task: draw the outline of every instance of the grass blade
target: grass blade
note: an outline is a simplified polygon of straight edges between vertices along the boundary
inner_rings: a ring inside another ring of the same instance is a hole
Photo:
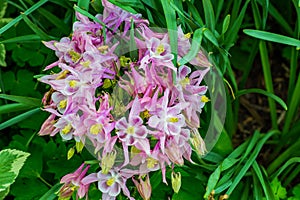
[[[279,169],[278,170],[278,171],[272,175],[272,179],[273,179],[279,176],[286,168],[292,164],[296,163],[300,163],[300,157],[295,157],[290,159]]]
[[[216,24],[215,17],[215,16],[212,4],[210,0],[202,0],[204,12],[205,18],[205,24],[206,24],[208,29],[210,29],[213,33],[215,29],[215,22]]]
[[[34,106],[40,106],[41,104],[41,100],[36,98],[27,97],[21,96],[10,95],[4,94],[0,94],[0,98],[13,101],[24,104]]]
[[[283,100],[279,97],[275,95],[274,94],[264,90],[255,88],[251,88],[253,89],[247,89],[238,91],[236,95],[236,98],[240,97],[242,95],[252,93],[257,93],[262,94],[271,98],[281,105],[285,110],[287,110],[287,106]]]
[[[166,20],[168,31],[171,49],[172,53],[174,56],[173,62],[174,66],[177,66],[178,45],[177,40],[178,35],[177,34],[176,14],[176,13],[174,9],[172,9],[172,8],[169,2],[170,1],[162,0],[161,1],[164,13]],[[173,82],[176,82],[176,74],[173,70]]]
[[[248,29],[244,29],[243,32],[246,34],[259,39],[274,42],[288,45],[295,46],[298,48],[300,48],[300,40],[286,36],[285,36],[278,34],[268,32],[264,31]]]
[[[0,107],[0,114],[4,114],[14,112],[22,111],[27,110],[33,107],[33,106],[28,105],[19,103],[14,103],[10,104],[2,105]]]
[[[7,30],[13,26],[21,20],[22,20],[22,16],[20,15],[14,19],[7,24],[5,26],[0,29],[0,35],[4,33]],[[39,8],[44,4],[49,1],[47,0],[41,0],[39,1],[23,13],[24,15],[28,15],[32,13],[34,11]]]
[[[35,35],[25,35],[16,37],[1,41],[0,42],[1,43],[5,44],[10,43],[23,43],[34,42],[41,41],[41,37],[37,35],[33,34]]]
[[[226,194],[230,195],[234,190],[238,184],[244,176],[255,160],[259,153],[261,149],[264,144],[270,137],[276,133],[280,132],[279,131],[273,130],[266,134],[258,143],[256,147],[245,164],[237,175],[234,179],[232,184],[227,191]]]
[[[26,23],[32,30],[33,31],[43,40],[47,40],[46,41],[51,39],[51,37],[49,37],[49,35],[40,29],[37,25],[32,22],[31,21],[26,15],[21,13],[21,15],[23,19]]]
[[[4,122],[0,124],[0,130],[2,130],[6,128],[22,121],[35,114],[42,111],[41,110],[40,108],[36,108],[21,114]]]

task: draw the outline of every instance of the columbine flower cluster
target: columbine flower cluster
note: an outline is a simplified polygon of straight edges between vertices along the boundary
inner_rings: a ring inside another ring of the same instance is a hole
[[[59,193],[61,198],[69,198],[76,189],[79,198],[87,196],[89,185],[94,182],[98,183],[98,188],[103,194],[102,199],[114,199],[121,192],[133,200],[126,185],[127,180],[133,181],[143,199],[150,199],[151,193],[151,187],[148,173],[158,170],[162,171],[163,182],[167,183],[165,174],[167,165],[184,165],[184,159],[192,162],[191,157],[192,149],[199,154],[205,154],[205,145],[198,131],[200,124],[199,116],[204,105],[209,100],[205,95],[207,86],[200,85],[211,65],[201,50],[196,57],[190,61],[191,65],[202,67],[202,69],[192,71],[190,67],[184,65],[177,68],[173,65],[174,56],[171,51],[168,34],[155,32],[150,29],[147,20],[143,20],[139,14],[134,15],[120,9],[107,1],[103,0],[104,11],[102,15],[96,15],[96,19],[103,22],[106,26],[97,23],[76,12],[77,21],[73,24],[73,32],[71,36],[63,38],[59,41],[43,42],[47,47],[55,51],[58,61],[46,67],[47,70],[58,66],[61,72],[41,77],[40,81],[51,86],[51,90],[43,97],[44,109],[52,114],[44,123],[39,134],[53,136],[59,133],[64,140],[75,140],[78,146],[88,145],[93,147],[93,153],[99,161],[99,171],[86,176],[89,166],[84,169],[83,163],[76,172],[67,175],[60,180],[64,184]],[[133,60],[123,55],[117,55],[118,48],[122,48],[120,43],[129,42],[131,38],[128,33],[133,22],[137,34],[134,38],[138,52],[138,57]],[[189,38],[191,34],[184,34],[179,25],[178,30],[178,59],[187,54],[191,46]],[[122,96],[116,97],[119,92],[114,92],[114,88],[121,91],[129,97],[128,105],[122,105]],[[123,33],[118,34],[122,27]],[[179,190],[177,183],[176,192]],[[118,100],[114,104],[114,98]]]

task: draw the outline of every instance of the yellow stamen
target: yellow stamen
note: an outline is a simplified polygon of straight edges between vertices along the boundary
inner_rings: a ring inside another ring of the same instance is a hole
[[[161,44],[159,44],[156,49],[156,54],[160,55],[162,53],[165,51],[164,46]]]
[[[69,72],[68,70],[65,70],[61,72],[56,78],[56,80],[63,79],[64,79]]]
[[[180,81],[180,83],[182,86],[183,87],[184,87],[185,89],[186,85],[190,84],[190,79],[187,77],[183,79]]]
[[[135,130],[133,126],[131,126],[126,129],[126,133],[131,135],[134,134]]]
[[[72,127],[71,124],[66,125],[62,130],[61,130],[63,134],[67,134],[71,131]]]
[[[210,101],[208,97],[204,95],[201,97],[201,102],[206,103]]]
[[[115,150],[111,151],[113,152],[108,153],[104,156],[103,157],[101,163],[101,170],[102,168],[101,172],[106,175],[113,166],[115,162],[116,157],[116,153],[117,154]]]
[[[144,119],[149,119],[151,116],[148,110],[145,110],[145,111],[141,113],[141,117]]]
[[[69,50],[69,55],[70,55],[73,62],[76,62],[80,59],[81,55],[77,52],[73,50],[71,50],[70,52]]]
[[[105,53],[108,49],[109,47],[106,45],[98,47],[98,49],[101,53]]]
[[[96,135],[103,129],[103,125],[101,124],[95,124],[91,126],[90,129],[90,133]]]
[[[183,36],[187,39],[189,39],[190,38],[192,33],[188,32],[190,33],[188,33]]]
[[[69,81],[69,85],[71,88],[75,88],[78,82],[74,80],[70,80],[72,81]]]
[[[91,62],[92,61],[86,60],[88,61],[80,62],[80,63],[83,67],[88,68],[90,66]]]
[[[67,100],[65,98],[63,101],[62,99],[59,103],[58,107],[62,109],[66,108],[67,104]]]
[[[150,169],[154,168],[157,163],[158,165],[158,161],[156,159],[149,157],[146,159],[147,163],[147,168]]]
[[[115,180],[115,178],[113,177],[109,179],[106,181],[106,183],[109,187],[110,186],[114,184]]]
[[[169,119],[168,117],[168,122],[175,123],[179,121],[180,120],[176,117],[170,117]]]

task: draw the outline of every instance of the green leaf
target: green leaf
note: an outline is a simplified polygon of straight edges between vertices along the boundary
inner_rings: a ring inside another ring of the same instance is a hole
[[[5,191],[15,180],[19,173],[19,172],[27,158],[30,154],[25,152],[13,149],[7,149],[0,151],[0,158],[1,162],[0,163],[0,192]]]
[[[300,40],[293,38],[285,36],[278,34],[268,32],[264,31],[248,29],[244,29],[243,32],[246,34],[256,38],[268,41],[284,44],[288,45],[295,46],[298,48],[300,48]]]
[[[37,35],[22,35],[24,36],[20,36],[8,39],[1,41],[0,42],[0,43],[4,44],[11,43],[23,43],[34,42],[41,41],[41,37]]]
[[[22,111],[27,110],[33,107],[25,104],[17,103],[13,103],[11,104],[1,105],[0,108],[0,115],[3,114],[14,112]]]
[[[22,20],[22,16],[20,15],[11,21],[6,25],[0,29],[0,35],[2,34],[17,23],[21,20]],[[28,15],[40,7],[47,2],[49,1],[47,0],[41,0],[39,1],[23,13],[25,14],[23,15]]]
[[[21,114],[6,121],[0,124],[0,130],[2,130],[6,128],[22,121],[26,119],[36,113],[41,112],[40,108],[36,108]]]
[[[287,110],[287,106],[283,100],[277,96],[272,93],[269,92],[261,89],[252,88],[254,89],[247,89],[238,91],[236,95],[236,98],[240,97],[242,95],[250,93],[257,93],[265,95],[271,98],[277,102],[286,110]]]
[[[24,104],[32,106],[40,106],[41,104],[41,100],[36,98],[27,97],[23,96],[10,95],[4,94],[0,94],[0,98],[13,101],[23,104]]]
[[[208,198],[208,197],[213,190],[217,184],[218,181],[220,177],[221,172],[221,168],[219,165],[216,170],[210,175],[207,185],[206,192],[204,195],[204,198]]]
[[[222,33],[221,34],[227,33],[226,32],[228,29],[230,22],[230,14],[228,14],[225,18],[223,22],[222,31]]]
[[[27,17],[27,15],[21,13],[21,15],[23,19],[26,23],[32,30],[33,31],[43,40],[49,40],[53,38],[49,37],[49,35],[43,31],[34,23]]]
[[[212,4],[210,0],[202,0],[204,12],[205,18],[205,24],[207,25],[208,29],[210,29],[213,33],[215,29],[215,16]]]
[[[57,194],[56,194],[59,190],[61,186],[61,185],[62,184],[58,183],[56,184],[41,197],[40,196],[39,200],[52,200],[57,198]]]
[[[282,187],[281,183],[278,179],[277,177],[270,183],[272,184],[270,184],[273,191],[275,195],[275,199],[277,200],[282,199],[286,199],[287,192],[285,188],[283,187]]]
[[[7,5],[7,0],[0,0],[0,19],[4,17],[6,10],[8,3]]]
[[[10,190],[9,186],[8,188],[7,188],[3,191],[0,192],[0,200],[3,200],[8,194]]]
[[[178,45],[177,39],[178,37],[177,33],[176,14],[175,10],[171,7],[170,2],[165,0],[161,0],[162,5],[166,21],[168,30],[169,39],[170,41],[171,51],[174,56],[173,62],[174,66],[177,66]],[[174,71],[172,72],[173,82],[176,82],[176,74]]]
[[[0,42],[0,66],[6,67],[7,65],[5,61],[6,56],[6,52],[4,44],[1,44]]]
[[[87,11],[89,10],[89,5],[90,1],[88,0],[78,0],[78,6],[83,9]]]

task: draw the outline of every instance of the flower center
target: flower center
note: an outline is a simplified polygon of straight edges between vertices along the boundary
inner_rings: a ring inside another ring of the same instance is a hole
[[[103,129],[103,125],[101,124],[95,124],[91,126],[90,129],[90,133],[96,135]]]
[[[164,46],[161,44],[159,44],[156,49],[156,54],[160,55],[162,53],[165,51]]]
[[[184,34],[184,38],[189,39],[191,37],[191,33],[190,32],[186,34]]]
[[[169,119],[168,117],[168,122],[175,123],[179,121],[180,120],[176,117],[170,117]]]
[[[147,168],[150,169],[154,168],[155,166],[158,162],[156,159],[149,157],[146,159],[147,163]]]
[[[83,67],[88,68],[90,66],[91,62],[90,60],[86,60],[88,61],[80,62],[80,63]]]
[[[133,126],[131,126],[127,128],[126,133],[131,135],[134,134],[135,130]]]
[[[69,51],[69,55],[70,55],[73,62],[76,62],[80,59],[81,55],[75,51],[74,50],[70,50],[72,51]]]
[[[62,109],[66,108],[67,102],[67,101],[65,98],[63,101],[62,99],[59,103],[58,107]]]
[[[115,180],[115,178],[113,177],[109,179],[106,181],[106,183],[108,186],[112,186],[114,184]]]
[[[183,86],[181,87],[186,87],[186,85],[190,84],[190,79],[187,77],[183,79],[180,81],[180,84]]]
[[[70,82],[69,80],[69,85],[71,88],[75,88],[76,87],[78,82],[75,80],[71,80]]]
[[[210,101],[208,97],[204,95],[202,96],[201,97],[201,102],[206,103]]]
[[[66,125],[62,130],[63,135],[64,134],[68,134],[71,130],[72,128],[71,124]]]

